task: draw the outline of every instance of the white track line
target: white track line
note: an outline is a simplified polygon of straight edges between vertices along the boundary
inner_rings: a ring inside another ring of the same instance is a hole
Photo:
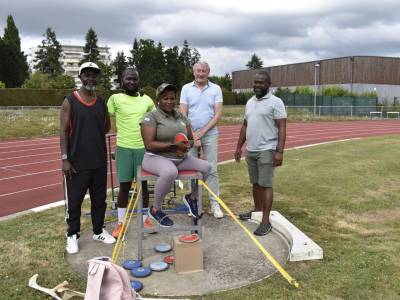
[[[0,195],[0,197],[3,197],[17,194],[25,192],[30,192],[28,191],[36,190],[40,189],[54,186],[58,185],[62,185],[62,183],[57,183],[53,184],[37,187],[29,189],[17,191],[18,192],[14,192]]]
[[[59,156],[60,152],[58,151],[56,152],[44,153],[40,154],[28,155],[15,157],[1,158],[0,161],[14,159],[26,158],[30,157],[34,157],[48,155],[58,154]]]
[[[22,164],[12,165],[8,165],[1,168],[8,168],[24,166],[32,165],[37,164],[52,162],[60,162],[60,159],[54,159],[56,160],[51,160],[35,162]]]
[[[0,178],[0,181],[7,180],[9,180],[23,177],[36,175],[55,172],[59,172],[62,170],[60,169],[52,169],[54,170],[49,170],[45,171],[30,173],[25,173],[24,175],[12,176],[13,177]]]
[[[362,139],[359,137],[357,137],[355,138],[342,139],[340,140],[330,141],[318,143],[311,144],[307,145],[293,147],[286,149],[288,150],[299,149],[308,148],[310,147],[322,145],[335,143],[338,142],[344,142],[356,140]]]
[[[7,154],[16,153],[32,151],[42,150],[53,149],[59,149],[59,146],[56,146],[52,147],[46,147],[40,148],[28,149],[12,151],[4,152],[0,152],[0,156],[2,154]]]
[[[58,170],[46,171],[37,173],[33,173],[22,175],[10,177],[0,179],[0,181],[4,180],[13,179],[21,177],[28,176],[36,175],[42,173],[48,173],[56,171],[59,172],[62,170],[60,169],[56,169]],[[10,193],[9,194],[14,194],[22,192],[26,192],[28,191],[38,189],[36,188],[32,188],[30,189],[26,189],[21,191]],[[107,174],[107,178],[110,174],[110,171],[108,169]],[[7,194],[0,194],[0,197],[7,195]],[[116,174],[116,171],[113,171],[113,175]],[[107,179],[108,181],[108,178]]]
[[[0,169],[4,170],[5,171],[13,172],[21,174],[27,174],[26,172],[18,170],[10,169],[6,167],[1,167]],[[0,179],[1,181],[1,177]]]
[[[38,212],[43,211],[49,209],[57,207],[64,205],[65,201],[66,200],[62,200],[55,202],[51,203],[36,207],[30,209],[27,211]]]
[[[33,142],[38,141],[38,142],[52,140],[56,139],[59,140],[59,136],[55,136],[57,137],[43,138],[34,138],[23,140],[15,141],[1,142],[2,146],[4,144],[17,144],[29,142]]]
[[[22,147],[35,146],[39,146],[46,145],[55,144],[59,146],[59,142],[51,142],[53,143],[46,142],[48,143],[38,144],[26,144],[22,145],[8,146],[4,147],[0,146],[0,150],[5,149],[13,148],[18,147]],[[31,148],[32,150],[37,149],[35,148]]]

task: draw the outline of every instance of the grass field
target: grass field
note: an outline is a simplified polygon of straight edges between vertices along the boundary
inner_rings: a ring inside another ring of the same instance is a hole
[[[358,140],[289,151],[285,152],[284,165],[277,170],[275,178],[275,200],[273,208],[281,213],[323,248],[325,258],[321,261],[288,263],[285,268],[301,285],[301,289],[294,289],[277,273],[270,278],[241,289],[207,295],[203,299],[376,299],[400,299],[400,257],[398,253],[400,246],[400,188],[399,179],[400,161],[397,156],[400,151],[399,135]],[[40,285],[52,287],[64,280],[70,281],[74,289],[84,291],[85,283],[83,279],[71,271],[63,259],[65,240],[64,233],[63,208],[58,208],[35,214],[27,215],[0,223],[0,287],[2,299],[44,299],[41,294],[26,287],[29,277],[36,273],[40,274],[39,281]],[[221,197],[235,213],[252,207],[245,163],[233,163],[220,166],[221,188]],[[89,230],[88,218],[84,218],[83,228]]]
[[[59,133],[59,109],[53,109],[35,109],[13,110],[0,110],[0,140],[29,137],[41,137],[55,135]],[[314,117],[311,113],[300,110],[292,109],[288,111],[288,122],[299,121],[324,121],[347,120],[349,119],[354,120],[367,119],[364,117],[355,117],[351,118],[348,116],[332,116]],[[233,106],[225,106],[224,108],[223,115],[219,124],[221,125],[236,124],[240,124],[243,122],[244,112],[244,106],[235,105]],[[112,117],[112,130],[115,131],[115,121]]]

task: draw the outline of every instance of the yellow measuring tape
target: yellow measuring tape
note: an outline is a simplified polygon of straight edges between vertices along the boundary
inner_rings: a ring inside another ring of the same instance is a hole
[[[254,236],[237,218],[221,199],[209,188],[203,180],[199,180],[200,185],[204,186],[206,190],[210,193],[233,219],[246,233],[261,251],[266,257],[290,284],[297,288],[301,287],[300,286],[299,283],[286,272],[280,264],[276,261],[274,257],[270,255],[260,243]]]
[[[133,199],[136,191],[136,184],[134,181],[132,184],[133,189],[132,193],[123,221],[121,231],[121,233],[118,238],[112,254],[112,262],[114,262],[115,263],[118,258],[121,248],[121,247],[124,248],[125,238],[125,234],[128,228],[138,201],[141,192],[141,188],[140,186],[135,200],[133,203]]]

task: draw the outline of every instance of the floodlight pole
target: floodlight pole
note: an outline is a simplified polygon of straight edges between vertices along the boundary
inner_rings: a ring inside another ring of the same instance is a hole
[[[316,63],[314,66],[314,117],[316,114],[316,106],[317,100],[316,102],[317,96],[317,72],[320,66],[320,64]]]

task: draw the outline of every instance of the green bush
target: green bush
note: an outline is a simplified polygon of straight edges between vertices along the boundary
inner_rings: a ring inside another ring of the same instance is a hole
[[[73,89],[75,86],[75,80],[71,76],[65,75],[64,74],[56,77],[50,81],[50,88],[57,89]]]
[[[34,72],[36,73],[31,74],[29,78],[25,81],[22,87],[30,89],[71,89],[75,87],[75,83],[74,79],[70,76],[66,75],[60,75],[53,78],[48,74],[43,73],[39,72]]]
[[[156,89],[150,86],[146,86],[142,88],[141,88],[140,92],[145,94],[151,98],[152,98],[154,102],[156,99]],[[177,94],[177,99],[179,99],[178,95]]]
[[[295,89],[294,93],[300,95],[306,95],[310,96],[314,95],[314,90],[312,89],[308,86],[299,86]]]
[[[249,91],[250,92],[241,92],[236,95],[237,101],[236,99],[236,104],[239,105],[245,105],[250,98],[254,95],[254,93]]]
[[[223,90],[223,104],[226,105],[235,105],[236,103],[236,97],[237,97],[235,93],[231,92],[225,90],[224,92]],[[146,87],[141,88],[140,92],[145,94],[147,95],[155,101],[156,99],[156,89],[150,86],[146,86]],[[179,103],[180,95],[180,91],[178,91],[176,96],[177,102],[178,103]]]
[[[377,98],[378,96],[377,92],[375,91],[370,91],[368,92],[364,92],[359,95],[362,97],[372,97]]]
[[[226,105],[236,105],[237,99],[237,94],[229,91],[223,91],[223,104]]]
[[[65,96],[71,93],[74,89],[38,89],[16,88],[7,88],[3,89],[0,89],[0,106],[60,106],[62,103]],[[116,93],[121,92],[120,90],[116,90],[110,91],[99,90],[97,94],[106,100],[113,94]]]
[[[323,96],[334,96],[338,97],[351,96],[357,96],[356,94],[352,93],[348,90],[340,86],[330,86],[322,89],[321,94]]]
[[[279,87],[275,89],[274,94],[276,96],[282,99],[286,97],[289,94],[291,94],[291,90],[288,88],[283,88]]]

